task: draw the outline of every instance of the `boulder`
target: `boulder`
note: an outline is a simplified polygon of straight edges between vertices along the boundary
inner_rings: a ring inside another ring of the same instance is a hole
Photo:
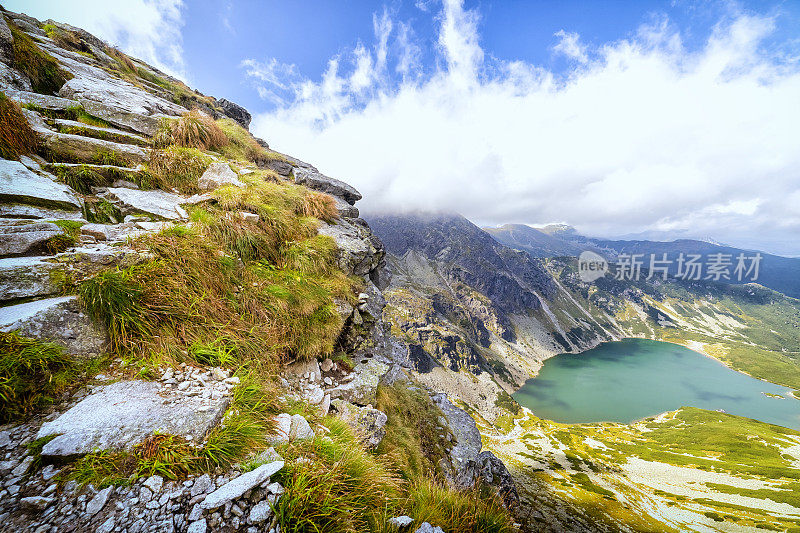
[[[280,445],[289,442],[292,424],[292,416],[287,413],[282,413],[277,415],[273,418],[275,427],[272,435],[266,439],[269,444],[274,445]]]
[[[88,453],[94,450],[117,450],[130,448],[156,432],[184,436],[200,443],[208,431],[219,423],[229,403],[227,395],[219,398],[183,395],[156,382],[132,381],[121,381],[100,387],[56,419],[42,424],[36,438],[59,435],[44,446],[41,454],[52,457],[67,457]]]
[[[202,190],[213,190],[223,186],[230,185],[241,187],[245,186],[238,178],[237,174],[233,171],[227,163],[221,162],[211,163],[204,173],[198,180],[198,187]]]
[[[53,273],[64,268],[60,265],[43,257],[12,257],[0,259],[0,301],[7,301],[16,299],[50,295],[59,292],[60,288],[53,278]]]
[[[88,316],[80,309],[75,296],[66,296],[33,301],[0,308],[0,331],[7,332],[16,330],[22,335],[45,341],[51,341],[63,346],[69,354],[81,357],[97,357],[102,353],[106,343],[106,334],[95,326]]]
[[[389,524],[397,528],[407,527],[413,523],[414,519],[408,516],[404,515],[398,517],[394,517],[389,520]]]
[[[321,234],[333,238],[337,245],[337,260],[341,269],[348,274],[363,276],[368,274],[379,266],[383,260],[385,255],[383,245],[378,238],[373,235],[366,223],[359,219],[341,219],[332,224],[322,224],[318,231]]]
[[[249,516],[250,521],[257,524],[265,521],[272,516],[272,508],[270,504],[265,500],[259,502],[254,506],[251,509]]]
[[[315,435],[306,419],[302,415],[296,414],[291,416],[291,427],[289,435],[290,440],[294,441],[297,440],[304,440],[313,438]]]
[[[239,123],[245,130],[249,130],[249,125],[251,121],[251,114],[244,108],[226,99],[223,98],[216,101],[217,104],[224,114]]]
[[[42,252],[47,252],[47,245],[51,238],[64,234],[62,230],[53,223],[45,222],[33,222],[22,220],[14,220],[10,221],[0,221],[0,257],[12,256]]]
[[[303,185],[311,189],[342,198],[351,205],[362,198],[362,195],[354,188],[345,182],[329,177],[309,168],[294,168],[295,183]]]
[[[200,505],[204,509],[215,509],[235,499],[239,498],[248,491],[268,480],[273,475],[283,468],[285,462],[281,461],[274,462],[262,465],[251,471],[243,474],[235,478],[207,496]]]
[[[150,136],[158,130],[160,119],[166,116],[180,116],[188,111],[183,107],[151,94],[125,81],[107,76],[102,78],[82,73],[66,83],[59,91],[60,96],[79,101],[88,112],[117,126]]]
[[[354,404],[364,406],[375,403],[376,399],[376,392],[381,376],[387,372],[389,367],[385,364],[370,358],[366,363],[361,363],[357,364],[353,372],[354,378],[349,382],[334,388],[328,391],[332,399],[340,398]]]
[[[338,411],[338,416],[348,424],[356,433],[367,447],[373,449],[379,445],[386,433],[385,426],[388,419],[387,415],[381,411],[370,407],[360,407],[340,399],[332,400],[331,405]]]
[[[101,155],[105,153],[124,160],[131,164],[146,163],[149,158],[148,150],[135,145],[119,143],[80,135],[52,132],[39,132],[44,139],[43,146],[55,159],[70,162],[78,162],[95,163]]]
[[[117,188],[107,188],[107,196],[109,200],[119,201],[118,205],[123,215],[143,213],[150,214],[162,219],[175,220],[185,219],[189,217],[180,205],[186,201],[182,196],[159,190],[138,190],[121,187]]]
[[[52,179],[36,174],[19,162],[0,159],[0,201],[4,202],[25,204],[47,208],[74,211],[81,209],[81,204],[70,188],[65,185],[56,182]]]

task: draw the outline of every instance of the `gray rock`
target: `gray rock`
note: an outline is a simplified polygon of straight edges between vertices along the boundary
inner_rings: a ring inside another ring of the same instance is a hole
[[[39,131],[44,140],[43,145],[54,157],[71,162],[82,162],[93,163],[97,161],[99,155],[105,153],[112,153],[117,157],[134,164],[147,162],[149,158],[148,150],[135,145],[125,144],[79,135],[51,132],[46,133]]]
[[[196,503],[192,508],[187,518],[190,522],[198,520],[202,517],[203,509],[199,503]]]
[[[19,502],[22,508],[29,511],[33,511],[37,512],[42,511],[45,509],[55,501],[55,499],[50,497],[36,496],[21,498]]]
[[[207,493],[211,489],[212,485],[212,481],[210,475],[206,473],[195,479],[191,489],[190,494],[193,497],[203,494]]]
[[[376,392],[378,384],[382,375],[388,371],[389,366],[373,359],[363,363],[357,364],[354,370],[354,378],[348,383],[339,386],[329,390],[332,399],[340,398],[354,404],[364,406],[375,403]]]
[[[5,202],[26,204],[48,208],[71,210],[80,210],[81,204],[70,188],[51,179],[36,174],[19,162],[0,159],[0,201]]]
[[[432,396],[433,402],[442,410],[450,430],[455,438],[455,443],[450,452],[452,469],[445,469],[445,474],[450,482],[458,488],[467,488],[472,486],[475,482],[478,474],[477,461],[482,445],[481,436],[474,420],[468,413],[452,404],[443,392]]]
[[[15,90],[3,89],[7,96],[21,105],[24,104],[34,104],[40,107],[51,110],[62,110],[79,105],[76,100],[37,93],[30,91]]]
[[[115,523],[115,519],[112,515],[96,529],[94,533],[111,533],[114,529]]]
[[[415,533],[445,533],[439,526],[433,527],[429,522],[423,522],[420,527],[415,530]]]
[[[20,477],[24,475],[28,470],[33,462],[33,456],[27,455],[11,472],[14,477]]]
[[[385,426],[388,419],[387,415],[380,410],[369,407],[360,407],[340,399],[332,400],[332,405],[337,411],[339,417],[343,420],[356,432],[367,447],[373,449],[377,447],[385,435],[386,431]]]
[[[278,174],[285,177],[289,177],[292,172],[293,168],[292,164],[286,161],[281,160],[277,159],[272,159],[263,164],[264,167],[274,171]]]
[[[372,318],[376,320],[381,318],[383,310],[386,304],[386,301],[380,289],[374,285],[371,281],[367,281],[366,284],[364,296],[366,297],[363,303],[359,303],[358,309],[363,313],[368,313]]]
[[[289,442],[292,424],[292,417],[287,413],[282,413],[274,417],[275,427],[273,434],[267,438],[267,442],[272,445],[280,445]]]
[[[315,434],[314,433],[307,421],[302,415],[296,414],[291,416],[290,440],[303,440],[313,438]]]
[[[265,521],[272,516],[272,509],[270,505],[267,501],[261,501],[251,508],[249,516],[249,520],[254,523],[260,523]]]
[[[80,308],[74,295],[34,301],[0,308],[0,330],[5,332],[18,330],[20,334],[45,341],[55,342],[63,346],[69,354],[81,357],[96,357],[102,354],[107,340],[105,331],[98,329],[91,320]]]
[[[120,209],[123,215],[141,213],[153,215],[159,218],[171,220],[178,220],[187,218],[186,212],[180,205],[186,201],[182,196],[159,190],[138,190],[126,188],[107,188],[108,200],[118,200]]]
[[[414,519],[408,516],[405,515],[397,517],[394,517],[389,520],[389,524],[394,526],[398,528],[406,527],[413,523]]]
[[[0,260],[0,301],[4,301],[35,296],[44,296],[58,293],[60,288],[53,278],[53,273],[64,267],[41,257],[8,257]]]
[[[47,243],[53,238],[63,234],[62,230],[53,223],[45,222],[15,221],[0,221],[0,256],[12,256],[39,252],[48,253]]]
[[[206,533],[207,529],[207,523],[205,519],[201,519],[191,523],[187,529],[187,533]]]
[[[215,509],[235,499],[240,497],[246,492],[266,481],[274,474],[284,467],[284,461],[276,461],[261,466],[249,472],[243,474],[235,478],[207,496],[201,505],[204,509]]]
[[[225,115],[231,118],[241,125],[244,129],[248,130],[252,118],[250,113],[246,109],[241,106],[223,98],[216,101],[217,104]]]
[[[477,462],[482,482],[487,485],[494,488],[496,492],[501,498],[507,508],[511,508],[516,507],[519,503],[519,497],[516,485],[509,471],[502,461],[489,451],[483,451],[478,455]]]
[[[333,224],[322,224],[319,230],[319,234],[326,235],[334,239],[338,247],[337,260],[340,268],[349,274],[363,276],[368,274],[381,264],[385,254],[382,243],[373,235],[368,226],[359,219],[342,219]]]
[[[107,487],[100,491],[91,499],[87,505],[86,510],[86,514],[91,517],[101,511],[106,504],[111,493],[114,489],[114,487]]]
[[[216,162],[210,164],[203,174],[198,180],[198,187],[202,190],[213,190],[223,186],[230,185],[238,187],[244,187],[244,184],[239,180],[237,175],[230,167],[227,163],[221,162]]]
[[[86,71],[86,74],[77,76],[66,83],[59,91],[59,95],[79,101],[89,113],[118,126],[151,136],[157,131],[160,120],[165,115],[178,116],[187,112],[185,108],[149,93],[125,81],[102,75],[102,71]]]
[[[334,195],[334,199],[336,203],[336,207],[340,217],[357,218],[359,217],[359,209],[356,207],[350,204],[340,197]]]
[[[100,387],[54,421],[44,423],[37,434],[37,438],[53,435],[59,435],[43,447],[43,456],[69,456],[87,453],[97,449],[122,449],[131,447],[156,432],[191,437],[194,442],[201,442],[207,431],[219,422],[229,402],[228,397],[212,400],[203,400],[198,397],[186,397],[170,390],[164,390],[157,382],[121,381]],[[205,402],[210,402],[210,407],[206,408]]]
[[[147,478],[143,484],[144,486],[151,490],[154,494],[158,494],[160,492],[163,485],[163,477],[155,475]]]
[[[339,180],[324,175],[314,170],[306,168],[294,168],[295,183],[304,185],[308,188],[343,198],[348,203],[352,205],[363,197],[355,188],[348,184]]]

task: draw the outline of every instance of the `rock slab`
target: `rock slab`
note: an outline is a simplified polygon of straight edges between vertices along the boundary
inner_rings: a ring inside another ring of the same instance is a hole
[[[229,402],[227,397],[216,399],[202,399],[198,396],[186,397],[161,388],[158,383],[133,380],[117,382],[100,387],[69,410],[53,421],[44,423],[37,434],[37,438],[53,435],[59,435],[46,444],[41,453],[45,456],[74,456],[97,450],[129,448],[156,432],[192,437],[195,442],[201,442],[207,431],[220,421]]]
[[[215,509],[235,499],[240,497],[248,491],[264,482],[277,472],[282,469],[284,465],[284,461],[276,461],[274,462],[262,465],[251,471],[243,474],[235,478],[207,496],[200,505],[204,509]]]

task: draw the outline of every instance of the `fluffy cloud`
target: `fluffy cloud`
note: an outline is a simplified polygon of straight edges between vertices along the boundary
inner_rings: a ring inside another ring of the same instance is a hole
[[[50,0],[12,0],[3,3],[7,9],[28,14],[41,20],[51,19],[81,27],[127,53],[178,77],[186,78],[183,56],[181,29],[183,25],[183,0],[130,0],[120,1],[98,0],[84,0],[78,5],[70,1]]]
[[[773,18],[738,14],[721,21],[700,48],[688,49],[679,33],[665,18],[640,28],[632,37],[594,47],[583,46],[578,35],[564,31],[555,36],[552,51],[573,58],[573,68],[564,75],[519,61],[505,62],[494,59],[479,44],[479,13],[464,9],[460,1],[447,0],[438,8],[425,4],[438,20],[437,67],[423,75],[393,77],[389,74],[418,65],[419,46],[406,24],[376,16],[376,44],[333,57],[320,82],[300,77],[265,85],[267,91],[282,83],[290,93],[274,111],[255,117],[252,129],[278,147],[313,162],[325,172],[351,182],[365,194],[360,206],[365,212],[416,208],[456,210],[480,224],[567,222],[592,235],[616,235],[647,231],[706,238],[800,255],[800,107],[800,64],[769,52],[763,43],[776,30]],[[267,80],[248,70],[258,82]]]

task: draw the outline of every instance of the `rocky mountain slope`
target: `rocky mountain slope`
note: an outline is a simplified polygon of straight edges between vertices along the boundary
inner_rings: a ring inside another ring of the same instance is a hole
[[[706,258],[714,254],[722,254],[729,257],[735,266],[738,255],[752,256],[755,252],[724,245],[695,240],[683,239],[668,242],[641,240],[614,240],[589,237],[579,234],[574,228],[564,225],[553,225],[537,229],[525,225],[508,224],[497,228],[486,228],[487,232],[500,242],[514,249],[524,250],[534,257],[578,256],[583,250],[590,250],[600,254],[610,261],[614,261],[622,254],[641,254],[648,259],[652,253],[659,259],[666,253],[669,259],[676,260],[679,254],[698,254]],[[800,259],[784,257],[760,252],[761,256],[757,283],[794,298],[800,297],[800,285],[797,281],[796,273],[800,267]],[[723,283],[744,284],[750,282],[751,278],[744,276],[741,280],[731,275],[729,279],[723,278],[718,280]],[[677,262],[673,262],[669,267],[670,276],[675,276],[678,268]]]
[[[353,205],[362,197],[354,188],[297,159],[275,151],[247,131],[251,115],[236,104],[199,93],[78,28],[3,10],[0,25],[0,397],[0,531],[359,531],[515,531],[510,512],[517,500],[515,485],[502,462],[484,448],[474,420],[438,390],[414,379],[403,344],[392,337],[382,317],[387,279],[384,247]]]

